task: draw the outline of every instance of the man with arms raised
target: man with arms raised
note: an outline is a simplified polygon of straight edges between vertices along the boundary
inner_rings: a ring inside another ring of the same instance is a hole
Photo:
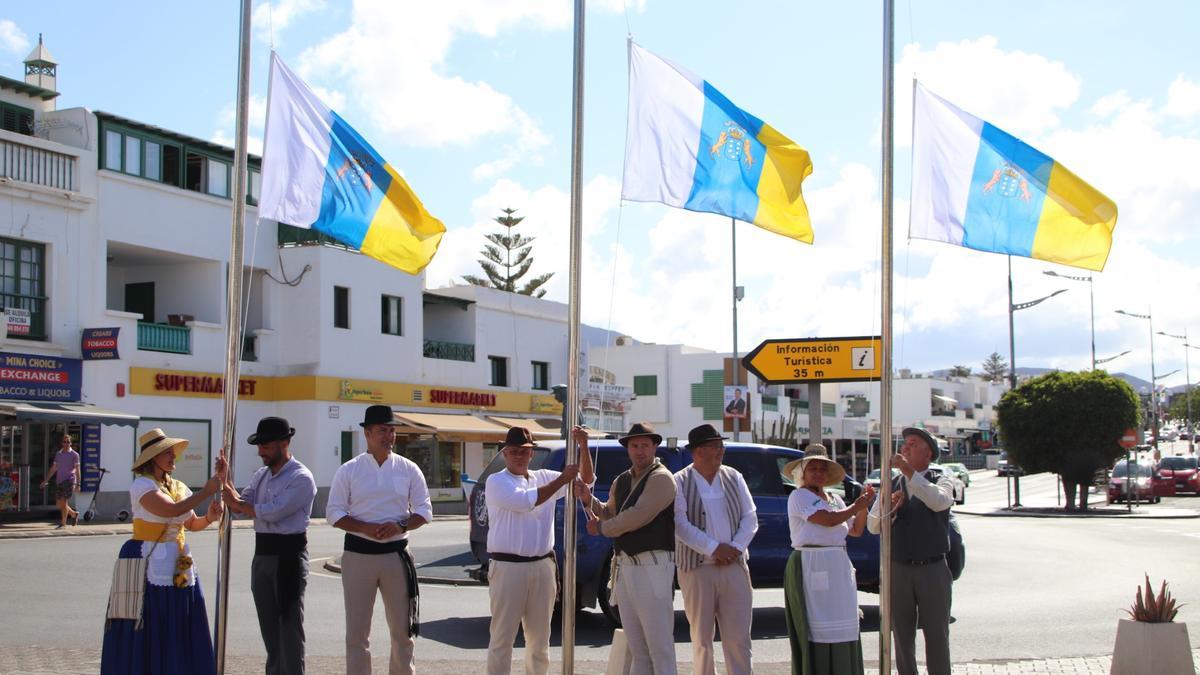
[[[303,674],[305,669],[304,597],[308,573],[307,530],[317,489],[311,472],[290,454],[290,441],[296,432],[285,418],[265,417],[258,423],[256,432],[249,437],[248,444],[256,446],[264,466],[255,473],[246,489],[240,495],[229,482],[224,485],[222,498],[232,512],[254,519],[255,549],[251,572],[251,589],[267,654],[266,671],[268,675]]]
[[[393,452],[396,423],[390,406],[374,405],[367,408],[362,425],[367,444],[367,451],[342,465],[333,478],[326,510],[328,523],[346,531],[342,561],[342,577],[346,624],[346,658],[348,675],[369,675],[372,671],[369,635],[376,594],[382,594],[391,640],[389,671],[390,675],[411,675],[415,668],[413,639],[419,632],[417,579],[413,559],[407,550],[408,533],[432,520],[431,500],[423,473],[415,463]]]
[[[618,606],[621,621],[633,659],[631,675],[675,675],[673,592],[675,535],[674,520],[675,485],[671,472],[658,461],[656,450],[662,439],[648,422],[635,423],[619,441],[627,450],[632,466],[614,480],[607,503],[598,502],[586,485],[576,482],[576,494],[587,506],[589,533],[614,538],[613,583],[612,599]]]
[[[566,465],[561,473],[550,469],[528,470],[536,446],[529,429],[518,427],[509,428],[502,452],[506,468],[489,476],[485,486],[485,499],[488,510],[489,591],[491,615],[487,673],[491,675],[510,673],[513,642],[519,626],[523,628],[525,644],[525,674],[545,675],[548,671],[551,619],[556,592],[556,567],[553,550],[555,502],[569,494],[570,485],[578,474],[586,484],[595,481],[585,428],[576,425],[572,433],[580,452],[580,464]],[[573,497],[568,514],[574,516]]]
[[[919,617],[926,648],[926,667],[930,675],[949,675],[951,671],[949,648],[949,629],[952,576],[947,563],[947,555],[950,551],[950,509],[953,503],[953,487],[948,476],[943,474],[934,484],[926,474],[938,445],[926,430],[909,427],[902,431],[904,442],[900,452],[890,462],[902,475],[893,481],[892,506],[892,577],[891,600],[896,666],[899,675],[916,675],[915,635]],[[877,499],[868,516],[868,528],[873,534],[880,531],[880,503]]]

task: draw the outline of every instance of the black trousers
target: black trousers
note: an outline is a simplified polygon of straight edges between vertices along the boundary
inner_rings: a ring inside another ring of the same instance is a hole
[[[291,597],[279,597],[278,582],[281,555],[256,553],[252,561],[251,578],[251,587],[267,657],[265,672],[269,675],[303,675],[305,668],[304,596],[308,573],[308,554],[306,550],[301,552],[301,573],[296,593]]]

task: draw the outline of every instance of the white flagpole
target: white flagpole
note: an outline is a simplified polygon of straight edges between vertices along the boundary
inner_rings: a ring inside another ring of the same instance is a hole
[[[242,339],[241,307],[242,303],[243,249],[248,178],[247,164],[248,110],[250,71],[251,0],[241,0],[240,34],[233,185],[233,214],[231,230],[230,255],[227,271],[227,312],[226,361],[224,373],[224,410],[222,446],[225,450],[231,479],[235,456],[234,437]],[[218,559],[216,619],[215,623],[216,673],[221,675],[225,673],[226,640],[228,609],[232,513],[227,508],[220,522],[220,543]]]
[[[889,514],[881,519],[880,556],[880,612],[879,655],[880,673],[891,673],[891,563],[892,533],[890,512],[891,504],[892,406],[892,294],[893,268],[892,213],[893,195],[894,11],[893,0],[884,0],[882,135],[881,179],[882,227],[881,282],[882,309],[881,326],[880,465],[880,490],[877,498],[881,514]]]
[[[574,15],[574,58],[572,104],[572,121],[570,245],[568,327],[568,390],[566,418],[566,464],[577,463],[579,459],[579,449],[570,430],[579,422],[580,310],[582,224],[582,161],[583,139],[584,85],[585,0],[575,0]],[[562,593],[562,631],[561,635],[563,675],[572,675],[574,666],[576,590],[576,546],[578,517],[572,494],[566,498],[573,507],[564,509]]]

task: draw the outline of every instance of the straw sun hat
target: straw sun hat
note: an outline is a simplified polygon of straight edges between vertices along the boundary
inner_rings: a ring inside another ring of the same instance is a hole
[[[825,462],[827,467],[827,482],[823,487],[831,487],[841,483],[845,475],[845,471],[842,466],[828,457],[826,449],[823,445],[814,443],[807,446],[803,458],[790,461],[781,469],[782,476],[789,479],[794,479],[793,474],[797,468],[806,466],[808,462],[815,461]]]
[[[174,438],[168,437],[160,428],[155,428],[141,436],[138,440],[140,450],[130,470],[136,470],[162,452],[169,449],[174,449],[176,459],[188,447],[189,441],[185,439]]]

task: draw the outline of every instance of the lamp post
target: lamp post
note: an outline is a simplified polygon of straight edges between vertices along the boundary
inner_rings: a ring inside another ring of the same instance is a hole
[[[1190,370],[1190,361],[1188,352],[1188,348],[1193,346],[1188,344],[1186,327],[1182,335],[1176,335],[1160,331],[1159,335],[1181,340],[1185,349],[1185,378],[1186,420],[1185,431],[1187,435],[1189,454],[1194,453],[1192,422],[1191,395]]]
[[[1155,375],[1154,358],[1154,334],[1152,318],[1152,311],[1149,307],[1146,314],[1139,314],[1118,309],[1116,313],[1135,318],[1146,320],[1149,322],[1150,330],[1150,355],[1151,377],[1151,409],[1153,420],[1153,445],[1156,451],[1158,449],[1159,423],[1159,415],[1157,397],[1155,389],[1155,382],[1157,379]]]
[[[1009,305],[1008,309],[1010,348],[1010,389],[1015,389],[1017,385],[1015,358],[1014,315],[1016,311],[1033,307],[1049,299],[1067,291],[1069,289],[1060,289],[1046,296],[1028,302],[1018,303],[1013,303],[1013,288],[1011,268],[1011,256],[1008,256],[1008,285]],[[1014,498],[1011,507],[1020,507],[1019,475],[1013,476]]]
[[[1091,348],[1092,370],[1096,369],[1097,362],[1095,344],[1095,327],[1094,304],[1094,287],[1092,274],[1086,277],[1061,274],[1054,271],[1043,271],[1045,275],[1066,279],[1078,281],[1086,281],[1089,285],[1089,295],[1091,315]]]

